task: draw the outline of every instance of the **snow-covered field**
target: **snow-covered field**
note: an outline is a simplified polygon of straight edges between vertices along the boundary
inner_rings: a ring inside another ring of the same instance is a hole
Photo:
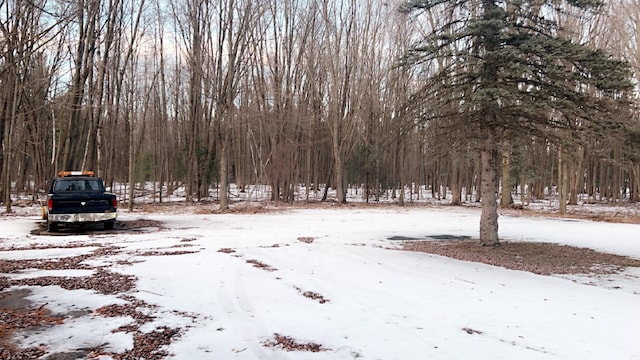
[[[640,272],[637,267],[608,277],[543,276],[426,254],[396,250],[399,242],[388,238],[402,236],[420,238],[436,235],[478,236],[479,209],[443,207],[333,207],[310,209],[285,209],[256,213],[203,214],[199,211],[151,213],[121,211],[118,218],[124,222],[144,219],[160,221],[162,229],[150,225],[137,231],[53,236],[31,234],[40,221],[36,216],[0,216],[0,261],[27,259],[65,259],[93,253],[82,264],[87,268],[46,270],[28,269],[1,275],[13,280],[43,277],[89,277],[100,268],[119,274],[136,276],[135,288],[122,293],[102,294],[88,289],[66,290],[59,286],[13,286],[4,290],[29,290],[28,298],[36,308],[44,304],[51,313],[64,315],[64,322],[32,330],[14,332],[12,340],[21,347],[46,349],[47,354],[101,349],[89,355],[101,358],[133,348],[134,333],[123,330],[137,320],[130,316],[104,316],[94,311],[109,305],[145,304],[136,310],[155,317],[137,326],[140,333],[169,328],[181,330],[164,349],[174,359],[602,359],[640,359]],[[601,223],[585,221],[501,216],[499,233],[503,241],[542,241],[581,246],[640,259],[640,225]],[[94,253],[97,248],[119,247],[112,252]],[[321,348],[314,353],[303,346]]]

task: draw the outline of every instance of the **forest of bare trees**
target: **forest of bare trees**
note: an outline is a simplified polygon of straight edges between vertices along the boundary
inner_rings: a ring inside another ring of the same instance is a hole
[[[185,187],[189,201],[218,200],[222,209],[227,208],[229,183],[241,188],[256,184],[269,185],[273,201],[309,200],[310,194],[335,188],[338,202],[344,202],[348,186],[361,187],[368,201],[377,201],[382,193],[393,192],[401,205],[405,191],[419,186],[431,189],[434,198],[441,198],[448,188],[454,204],[478,200],[470,195],[479,190],[480,156],[476,146],[453,136],[449,121],[424,121],[409,104],[435,69],[432,64],[408,64],[403,59],[414,42],[453,14],[442,13],[439,18],[398,11],[402,1],[357,0],[181,0],[0,0],[0,176],[0,201],[9,213],[17,196],[34,197],[59,170],[94,169],[108,184],[154,182],[157,202],[180,185]],[[557,190],[563,204],[577,204],[579,194],[590,201],[640,201],[640,122],[633,104],[625,126],[612,135],[607,131],[595,131],[574,142],[561,130],[550,138],[516,136],[497,145],[500,153],[501,204],[508,205],[514,195],[525,201],[542,198]],[[636,80],[640,78],[640,0],[622,0],[607,2],[600,13],[587,19],[561,9],[565,1],[556,1],[557,20],[577,42],[602,49],[629,64]],[[124,202],[133,207],[133,186]],[[441,58],[439,67],[445,67],[450,59]],[[426,98],[423,109],[431,106]]]

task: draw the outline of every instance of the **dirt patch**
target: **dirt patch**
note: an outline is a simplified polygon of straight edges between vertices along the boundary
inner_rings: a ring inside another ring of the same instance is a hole
[[[45,354],[44,350],[40,348],[17,348],[7,340],[15,330],[59,324],[63,323],[63,318],[59,316],[52,316],[44,304],[36,308],[32,302],[26,299],[31,293],[29,290],[23,289],[0,293],[0,359],[34,359],[39,358]]]
[[[4,310],[8,310],[25,309],[31,306],[31,302],[25,298],[30,295],[32,291],[25,289],[20,289],[18,290],[8,291],[0,294],[0,309]]]
[[[640,267],[640,260],[632,259],[627,257],[603,253],[589,249],[549,243],[522,243],[504,242],[499,246],[493,247],[481,246],[478,241],[468,240],[458,240],[454,241],[411,241],[402,243],[401,250],[424,252],[467,261],[478,262],[510,269],[526,271],[542,275],[563,274],[611,274],[618,273],[629,267]]]

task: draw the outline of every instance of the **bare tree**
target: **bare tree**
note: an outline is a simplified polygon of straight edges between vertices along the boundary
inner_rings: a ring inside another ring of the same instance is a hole
[[[46,170],[40,156],[46,157],[46,150],[40,147],[39,141],[46,139],[46,135],[36,132],[46,121],[48,117],[46,106],[47,96],[52,79],[51,72],[58,59],[52,59],[51,69],[47,64],[45,49],[55,43],[54,40],[63,18],[52,19],[47,23],[44,18],[46,13],[44,1],[25,1],[17,0],[9,2],[0,2],[0,64],[0,140],[2,144],[0,148],[1,177],[0,197],[5,206],[7,212],[11,212],[11,181],[20,178],[24,182],[27,169],[24,165],[29,159],[37,164],[37,174],[42,177]],[[16,174],[15,168],[23,169],[23,174]],[[42,180],[37,182],[42,186]],[[19,164],[13,162],[20,160]]]
[[[264,11],[264,5],[261,1],[247,2],[237,2],[233,0],[220,0],[220,6],[217,16],[219,32],[216,43],[217,47],[216,56],[215,99],[215,119],[219,127],[218,136],[219,151],[220,201],[220,209],[226,210],[229,204],[228,195],[229,180],[228,176],[229,166],[229,142],[234,121],[237,115],[234,103],[239,92],[240,79],[246,70],[246,60],[247,50],[256,35],[253,28]]]

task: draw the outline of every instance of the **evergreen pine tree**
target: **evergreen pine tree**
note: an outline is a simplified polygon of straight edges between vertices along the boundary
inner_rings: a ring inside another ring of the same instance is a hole
[[[447,135],[476,147],[480,151],[482,184],[480,191],[482,210],[480,222],[480,241],[482,245],[498,245],[497,174],[500,164],[498,160],[500,145],[506,138],[521,137],[525,139],[541,138],[547,141],[565,141],[567,134],[578,140],[581,131],[616,132],[625,127],[623,113],[627,104],[626,99],[632,88],[630,68],[627,63],[613,58],[605,52],[573,41],[558,23],[555,15],[569,10],[584,15],[594,14],[602,5],[602,1],[592,0],[413,0],[402,4],[401,11],[419,13],[433,19],[447,19],[434,27],[430,33],[418,40],[408,52],[405,60],[412,65],[421,65],[429,69],[425,86],[413,96],[409,105],[419,121],[436,121],[447,126]]]

